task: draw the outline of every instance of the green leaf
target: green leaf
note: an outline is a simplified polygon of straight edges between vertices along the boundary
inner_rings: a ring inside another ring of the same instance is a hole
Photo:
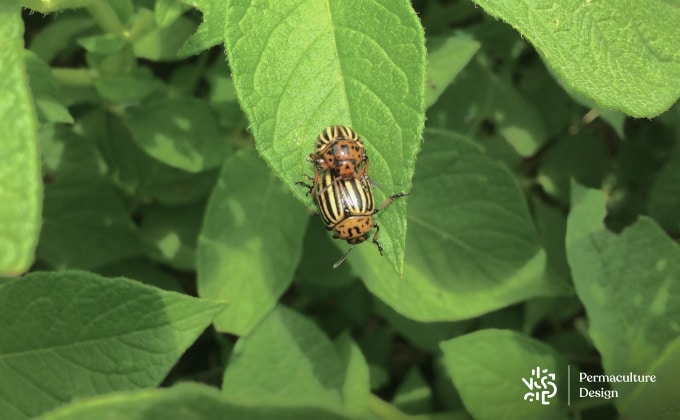
[[[431,2],[419,11],[419,16],[423,25],[428,31],[428,36],[448,31],[452,28],[459,25],[468,25],[471,21],[475,21],[479,18],[480,12],[479,8],[471,2],[461,2],[447,3]]]
[[[513,73],[518,72],[522,74],[521,78],[517,83],[517,88],[537,112],[543,122],[546,138],[550,140],[556,137],[563,136],[574,124],[577,119],[582,117],[584,111],[565,90],[564,86],[559,83],[552,74],[546,71],[545,64],[536,58],[526,65],[519,58],[519,68],[513,68]],[[494,22],[495,26],[502,25],[513,34],[502,34],[507,37],[518,36],[512,29],[498,22]]]
[[[0,275],[17,275],[27,270],[33,261],[41,223],[42,197],[42,188],[37,133],[37,122],[26,73],[23,44],[23,26],[19,1],[5,1],[0,4],[0,37],[5,45],[0,52],[0,95],[3,99],[0,103],[0,120],[3,124],[0,134]]]
[[[106,277],[123,277],[132,278],[148,285],[153,286],[169,291],[184,293],[185,290],[180,282],[181,279],[174,273],[144,258],[136,258],[116,262],[106,266],[97,269],[97,273]]]
[[[570,179],[574,179],[581,183],[590,187],[596,188],[600,186],[606,174],[611,170],[609,153],[603,141],[591,134],[585,132],[579,134],[562,136],[548,149],[540,162],[536,179],[546,193],[555,198],[561,203],[569,204],[569,194]]]
[[[648,204],[649,214],[664,228],[673,233],[680,233],[680,150],[677,150],[659,171],[651,186]]]
[[[200,419],[207,420],[240,419],[257,420],[348,420],[354,418],[326,408],[299,406],[285,402],[277,404],[272,404],[252,398],[234,398],[227,395],[222,395],[215,388],[195,383],[183,383],[171,388],[146,390],[135,392],[122,392],[78,401],[40,417],[39,420],[89,420],[101,418],[112,420],[151,420],[155,419],[174,420]]]
[[[199,200],[204,200],[214,186],[219,173],[219,170],[214,170],[193,174],[171,168],[164,165],[156,167],[157,171],[148,171],[145,175],[147,176],[149,183],[144,185],[145,192],[156,199],[161,203],[167,205],[181,205],[189,203],[194,203]]]
[[[51,67],[52,72],[59,85],[62,100],[66,106],[71,106],[81,104],[85,104],[88,106],[101,103],[101,98],[96,94],[95,85],[100,79],[100,74],[97,70],[88,68],[80,68],[76,69]]]
[[[293,185],[305,173],[310,173],[311,167],[305,159],[313,149],[315,138],[328,125],[341,124],[352,126],[363,138],[370,158],[370,176],[389,193],[408,189],[420,143],[424,114],[425,58],[423,30],[408,1],[382,0],[370,2],[355,0],[340,3],[291,0],[278,2],[233,0],[228,3],[225,27],[225,44],[229,63],[241,105],[249,119],[258,150],[277,175],[285,181],[303,202],[308,203],[303,190]],[[401,205],[384,215],[381,234],[388,259],[397,272],[402,272],[406,230],[405,206]]]
[[[187,5],[183,4],[177,0],[159,0],[155,2],[154,13],[156,24],[161,28],[169,26],[174,22],[185,12],[191,8]]]
[[[559,325],[565,322],[569,322],[582,314],[583,308],[579,300],[573,295],[568,297],[561,297],[539,298],[527,301],[524,306],[523,323],[522,330],[527,332],[532,331],[542,322],[547,322],[551,325]],[[580,334],[576,329],[571,331],[565,331],[566,334]],[[592,346],[589,345],[587,349],[589,355],[592,351]]]
[[[46,189],[45,196],[44,224],[38,248],[40,258],[55,268],[71,268],[92,269],[121,259],[143,255],[143,250],[136,228],[117,191],[110,185],[94,183],[75,184],[71,183],[61,183]]]
[[[315,283],[321,287],[329,288],[337,298],[338,311],[329,312],[325,315],[332,320],[342,320],[342,324],[339,328],[347,328],[348,326],[360,328],[370,322],[374,315],[373,298],[366,288],[360,283],[356,277],[350,276],[351,283],[343,288],[342,286],[335,288],[335,284],[325,284],[322,286],[319,282]],[[333,330],[326,328],[326,331],[333,333]],[[318,316],[316,321],[321,323]],[[296,284],[299,284],[297,277]]]
[[[230,130],[235,138],[242,143],[250,145],[252,141],[252,137],[247,132],[248,123],[246,118],[239,105],[235,88],[233,81],[229,75],[229,71],[226,62],[216,60],[215,64],[209,71],[207,78],[211,88],[210,97],[210,103],[217,112],[222,126]]]
[[[408,245],[403,279],[391,274],[387,265],[373,247],[359,246],[351,257],[353,266],[371,292],[404,316],[421,321],[460,320],[480,315],[532,297],[565,294],[569,290],[563,283],[544,277],[546,255],[541,246],[523,194],[512,174],[503,166],[487,157],[480,148],[462,136],[450,132],[426,130],[427,140],[419,157],[413,191],[409,197],[409,218]]]
[[[105,113],[100,110],[95,110],[81,116],[79,121],[80,129],[85,137],[98,147],[102,154],[111,175],[118,186],[130,195],[140,197],[144,199],[154,199],[165,205],[179,205],[193,203],[204,200],[214,186],[217,175],[217,170],[213,170],[194,174],[170,167],[153,158],[147,154],[135,144],[130,132],[124,125],[122,120],[109,113]]]
[[[565,245],[566,227],[566,215],[562,209],[556,206],[549,205],[546,201],[539,197],[533,196],[531,207],[540,238],[547,255],[547,275],[556,277],[565,282],[570,282],[570,272],[567,261]]]
[[[95,35],[79,38],[77,41],[85,50],[100,54],[112,54],[121,51],[127,43],[127,39],[120,35],[108,34],[99,35]]]
[[[396,331],[410,342],[414,346],[428,352],[437,352],[441,342],[451,338],[462,334],[471,329],[471,321],[449,322],[420,322],[409,319],[396,312],[390,307],[380,302],[375,311],[387,320]]]
[[[387,385],[390,379],[388,370],[384,367],[373,364],[369,364],[370,380],[371,381],[370,386],[370,390],[378,390],[383,387]]]
[[[442,95],[438,102],[428,110],[428,126],[449,129],[475,137],[489,137],[489,130],[492,135],[488,142],[490,147],[504,139],[522,158],[534,155],[546,141],[545,129],[539,114],[533,104],[522,97],[512,84],[496,76],[480,58],[472,61],[458,76],[452,85]]]
[[[200,9],[203,14],[203,21],[200,25],[197,30],[185,43],[180,49],[178,53],[179,57],[186,57],[197,54],[204,50],[223,43],[224,39],[224,26],[226,21],[226,17],[228,2],[221,0],[181,0],[185,3]]]
[[[269,170],[253,149],[238,152],[225,162],[217,185],[210,198],[199,239],[197,263],[199,295],[210,299],[227,301],[231,304],[215,321],[216,329],[240,335],[246,334],[269,312],[292,281],[295,268],[300,258],[307,217],[305,211],[285,187]]]
[[[439,97],[480,48],[480,43],[467,37],[459,36],[451,36],[443,39],[431,38],[428,39],[428,57],[427,78],[426,107],[428,108],[437,101]]]
[[[567,364],[558,353],[545,344],[513,331],[488,329],[468,334],[442,343],[441,347],[444,354],[444,364],[466,407],[474,418],[537,419],[547,419],[566,418]],[[541,377],[544,369],[556,376],[552,381],[556,386],[557,394],[544,405],[539,401],[525,400],[525,396],[532,392],[522,379],[539,381],[532,373],[538,366],[541,370]]]
[[[365,413],[369,403],[370,393],[370,384],[369,369],[365,359],[361,351],[348,332],[345,332],[336,339],[335,344],[342,366],[344,380],[342,386],[343,405],[346,410],[353,413],[358,417]]]
[[[371,328],[371,334],[366,334],[359,337],[358,343],[367,360],[371,365],[371,369],[377,368],[382,369],[385,376],[384,382],[381,386],[386,384],[389,379],[389,374],[387,370],[387,366],[394,353],[394,345],[393,340],[394,336],[394,332],[389,325],[379,325]],[[372,381],[374,380],[372,371],[371,373]],[[371,387],[375,389],[372,382]]]
[[[51,130],[43,130],[43,152],[46,174],[52,181],[45,191],[44,216],[44,223],[38,247],[38,253],[41,259],[54,267],[73,267],[89,269],[110,263],[117,260],[143,254],[143,249],[136,229],[118,191],[114,189],[105,176],[103,163],[94,146],[86,140],[75,135],[62,125]]]
[[[170,166],[192,172],[197,172],[216,167],[222,163],[226,155],[227,145],[218,128],[216,118],[211,108],[205,101],[190,97],[179,97],[162,100],[139,107],[130,110],[127,122],[132,132],[134,140],[151,156]]]
[[[209,324],[222,305],[154,288],[123,278],[105,278],[85,272],[68,271],[57,273],[33,273],[0,287],[0,374],[0,410],[6,418],[20,419],[33,417],[78,398],[116,391],[158,386],[188,347]]]
[[[359,408],[361,400],[368,397],[356,394],[357,386],[361,386],[363,392],[368,392],[367,383],[359,382],[367,379],[365,361],[352,345],[343,338],[337,348],[311,321],[282,306],[278,306],[248,335],[239,339],[223,379],[222,392],[231,398],[256,398],[271,402],[281,402],[312,407],[341,408],[344,401],[351,404],[353,412]],[[347,400],[343,398],[344,392],[352,393]]]
[[[544,126],[534,105],[528,101],[509,83],[490,74],[490,85],[485,89],[493,91],[494,99],[486,97],[487,105],[493,111],[489,116],[496,125],[499,135],[513,147],[520,156],[525,157],[533,156],[543,145],[547,140]]]
[[[338,289],[346,286],[358,280],[352,273],[350,264],[343,264],[336,269],[331,269],[333,262],[338,260],[347,249],[340,250],[336,245],[337,240],[332,238],[322,226],[319,216],[314,215],[309,223],[304,240],[303,254],[300,263],[296,269],[295,280],[297,284],[314,286],[320,288],[333,288]],[[356,301],[351,305],[353,314],[361,313]],[[347,297],[347,293],[342,293],[343,297]],[[370,307],[365,309],[370,312]],[[343,242],[343,248],[347,243]]]
[[[680,322],[680,266],[680,249],[651,219],[642,217],[618,235],[607,230],[603,225],[606,195],[602,192],[583,188],[572,184],[572,209],[568,218],[567,233],[567,254],[577,294],[585,307],[589,322],[589,335],[601,355],[605,374],[646,373],[665,347],[678,336],[677,326]],[[613,388],[619,390],[621,397],[618,401],[623,403],[631,392],[632,383],[612,383]]]
[[[394,405],[401,410],[412,414],[432,412],[432,392],[427,382],[417,367],[409,370],[396,392],[394,398]]]
[[[434,358],[432,365],[434,372],[434,377],[430,379],[436,400],[447,410],[456,411],[461,416],[461,420],[465,419],[468,420],[472,418],[465,409],[458,392],[455,388],[448,373],[447,373],[443,358],[441,355],[441,350],[439,350],[438,357]]]
[[[74,121],[68,110],[63,103],[61,99],[58,86],[52,74],[48,65],[29,50],[25,50],[24,55],[27,73],[28,74],[31,88],[40,120],[49,123],[73,123]]]
[[[651,367],[649,373],[655,376],[655,382],[646,382],[638,384],[635,390],[627,400],[620,405],[621,414],[627,418],[637,418],[642,419],[646,418],[657,419],[677,417],[680,412],[680,401],[677,397],[676,385],[677,379],[680,375],[680,338],[676,338],[666,347],[661,355]]]
[[[162,89],[163,85],[152,73],[148,68],[136,68],[129,73],[123,74],[101,74],[95,81],[95,87],[97,92],[102,98],[115,103],[119,103],[125,105],[138,104],[153,93]]]
[[[587,1],[583,2],[569,1],[558,3],[546,0],[534,0],[530,2],[475,0],[488,13],[510,24],[529,40],[558,77],[574,90],[591,98],[604,108],[614,108],[636,117],[655,117],[667,109],[680,97],[680,57],[678,46],[680,35],[680,8],[671,2],[656,0],[645,2],[630,0],[615,0],[607,2]]]
[[[170,61],[179,59],[178,52],[182,46],[189,38],[196,28],[195,24],[191,19],[181,16],[172,23],[163,27],[155,27],[147,32],[141,37],[135,40],[133,44],[134,53],[138,57],[156,61]],[[152,19],[150,11],[143,9],[136,13],[135,19],[141,20]]]
[[[124,24],[130,24],[131,20],[135,17],[141,8],[138,9],[135,5],[133,0],[102,0],[100,4],[88,4],[88,11],[96,21],[97,20],[99,25],[106,28],[109,32],[111,31],[110,24],[102,22],[101,10],[97,10],[96,13],[92,13],[93,5],[95,10],[98,9],[103,9],[105,4],[105,8],[110,8],[111,12],[115,13],[119,20]]]
[[[65,52],[76,48],[74,43],[77,38],[87,32],[92,30],[96,24],[92,19],[85,15],[74,15],[62,14],[59,19],[55,19],[40,30],[31,40],[28,48],[44,61],[48,63],[52,62],[56,57]]]
[[[663,184],[657,184],[657,179],[661,181],[665,178],[667,174],[659,178],[660,173],[672,168],[665,165],[674,159],[677,137],[680,132],[673,124],[656,124],[633,124],[626,141],[619,143],[617,154],[614,164],[616,182],[613,186],[608,204],[607,226],[614,231],[621,231],[624,227],[633,223],[639,215],[651,210],[649,200],[651,196],[650,188],[655,188]],[[663,200],[665,204],[672,206],[673,197],[668,197]],[[673,113],[669,111],[669,117],[673,117]],[[660,216],[662,212],[658,212],[654,216]],[[661,197],[655,196],[654,201]],[[668,221],[661,218],[664,223]]]
[[[144,211],[140,228],[140,232],[144,241],[153,249],[152,259],[157,260],[179,270],[195,270],[195,254],[197,239],[205,210],[205,203],[190,204],[192,205],[167,207],[163,206],[152,206]]]

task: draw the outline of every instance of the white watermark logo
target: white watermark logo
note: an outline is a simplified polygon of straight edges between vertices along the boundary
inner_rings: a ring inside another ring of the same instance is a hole
[[[531,390],[524,395],[524,399],[532,402],[537,401],[541,401],[541,404],[546,405],[550,404],[549,400],[555,396],[557,392],[557,387],[555,383],[555,374],[548,371],[548,369],[542,369],[537,367],[531,371],[531,376],[528,378],[522,378],[523,383]]]

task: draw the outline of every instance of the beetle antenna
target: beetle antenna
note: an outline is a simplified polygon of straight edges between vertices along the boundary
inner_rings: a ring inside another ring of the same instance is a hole
[[[350,247],[345,253],[337,262],[333,264],[333,267],[334,269],[339,267],[345,260],[350,251],[354,248],[355,245],[351,245]]]

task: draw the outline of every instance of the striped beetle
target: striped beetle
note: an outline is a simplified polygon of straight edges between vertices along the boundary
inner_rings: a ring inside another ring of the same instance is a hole
[[[341,265],[355,245],[360,244],[368,239],[372,228],[377,229],[371,241],[377,246],[381,255],[383,255],[383,248],[378,239],[380,229],[373,216],[380,211],[384,209],[394,200],[409,195],[405,192],[400,192],[389,197],[379,208],[375,207],[374,197],[370,181],[363,177],[340,178],[331,171],[326,171],[321,174],[315,166],[315,174],[312,186],[301,181],[296,184],[308,187],[308,194],[312,195],[326,228],[333,231],[333,238],[346,240],[351,246],[345,253],[332,267],[336,268]]]
[[[318,135],[315,144],[315,153],[309,154],[308,161],[316,164],[322,171],[332,170],[337,178],[350,178],[355,176],[366,177],[368,168],[368,160],[362,140],[356,132],[348,126],[334,125],[326,128]]]

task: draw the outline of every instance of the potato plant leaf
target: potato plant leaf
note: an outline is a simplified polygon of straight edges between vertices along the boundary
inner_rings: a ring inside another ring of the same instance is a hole
[[[225,372],[222,390],[224,395],[235,398],[248,398],[254,396],[264,400],[284,402],[312,407],[328,407],[340,409],[347,403],[349,411],[361,412],[368,399],[368,374],[366,362],[354,344],[346,338],[341,338],[337,345],[330,341],[316,325],[293,311],[279,305],[247,336],[240,338],[235,348],[228,368]]]
[[[655,218],[660,225],[671,233],[676,234],[680,233],[680,150],[676,150],[671,157],[659,171],[653,183],[649,193],[648,210],[650,215]]]
[[[634,394],[619,406],[622,414],[629,418],[672,418],[675,414],[680,412],[680,401],[677,397],[676,387],[677,379],[680,375],[680,336],[671,342],[651,367],[648,373],[656,376],[656,381],[637,384]]]
[[[312,152],[315,138],[321,130],[330,125],[341,124],[352,126],[364,139],[370,160],[370,176],[388,192],[409,189],[424,119],[425,53],[423,30],[409,2],[404,0],[396,0],[326,2],[291,0],[272,2],[260,0],[232,0],[228,2],[225,26],[225,43],[228,60],[241,105],[249,119],[258,150],[277,175],[306,203],[304,191],[294,186],[303,173],[311,173],[311,165],[304,159]],[[405,206],[400,206],[383,217],[382,235],[388,259],[397,272],[401,272],[406,231]]]
[[[37,130],[37,119],[27,77],[23,41],[23,24],[21,16],[21,8],[18,1],[12,0],[0,3],[0,37],[3,41],[3,47],[0,51],[0,102],[0,119],[2,126],[0,133],[0,275],[17,275],[27,270],[33,261],[41,225],[42,189]]]
[[[134,420],[151,420],[155,419],[174,420],[200,419],[205,420],[239,419],[258,420],[348,420],[355,418],[327,408],[300,406],[289,403],[274,403],[260,399],[233,398],[222,394],[214,388],[195,383],[183,383],[171,388],[159,389],[149,389],[133,392],[121,392],[77,401],[40,417],[39,420],[90,420],[100,418]]]
[[[281,295],[291,283],[294,271],[302,252],[302,242],[306,223],[309,218],[305,210],[282,183],[271,172],[253,149],[241,151],[226,161],[217,184],[209,201],[199,240],[197,265],[198,275],[198,290],[201,297],[230,302],[230,306],[215,321],[217,330],[240,335],[247,334],[276,304]]]
[[[86,139],[79,136],[63,125],[48,126],[43,129],[41,147],[44,164],[43,171],[52,182],[45,189],[43,223],[38,250],[39,259],[54,267],[90,269],[130,257],[144,255],[144,250],[139,237],[137,228],[131,219],[129,211],[118,192],[105,177],[105,166],[97,149]]]
[[[646,373],[654,362],[659,360],[663,351],[678,335],[678,314],[680,310],[680,249],[650,218],[642,217],[618,235],[605,229],[604,222],[606,194],[596,190],[591,190],[572,183],[572,209],[568,218],[567,233],[567,254],[577,294],[585,307],[589,322],[589,332],[595,346],[601,355],[605,374]],[[635,384],[618,382],[610,385],[620,393],[619,404],[626,404]]]
[[[440,39],[428,40],[428,56],[427,79],[426,104],[428,108],[435,103],[438,98],[455,78],[458,73],[464,68],[480,48],[480,43],[472,39],[462,36],[452,36]]]
[[[80,271],[65,271],[57,273],[38,272],[0,286],[0,358],[0,410],[4,418],[28,419],[79,398],[116,391],[158,386],[183,353],[196,339],[222,308],[221,304],[155,288],[124,278],[107,278]],[[35,331],[30,335],[24,334],[26,330]]]
[[[443,342],[441,346],[445,366],[454,384],[460,392],[463,403],[474,418],[546,419],[566,418],[567,388],[567,362],[553,349],[547,345],[517,332],[507,330],[485,329]],[[555,374],[554,384],[556,393],[546,406],[537,401],[525,400],[525,396],[531,391],[523,381],[532,379],[532,371],[538,366]]]
[[[203,21],[200,25],[197,30],[184,44],[179,50],[178,55],[184,57],[196,54],[204,50],[223,43],[224,37],[224,31],[225,17],[228,3],[223,0],[182,0],[182,2],[200,9],[203,14]]]
[[[488,139],[488,147],[509,144],[520,156],[527,157],[534,155],[546,142],[546,131],[537,109],[511,83],[499,77],[481,60],[474,59],[460,73],[449,88],[442,94],[437,103],[428,109],[428,126],[446,128],[475,138]]]
[[[42,121],[52,123],[73,123],[74,121],[68,110],[62,102],[58,87],[49,66],[34,53],[27,49],[24,54],[27,73],[29,77],[30,84],[39,118]]]
[[[205,101],[190,97],[179,97],[159,101],[131,110],[127,122],[130,128],[134,139],[149,155],[170,166],[192,172],[197,172],[219,166],[223,161],[226,155],[227,145],[220,133],[216,116],[213,111]]]
[[[672,2],[656,0],[642,2],[634,0],[614,0],[605,2],[588,0],[555,2],[551,0],[516,1],[512,0],[474,0],[488,13],[507,22],[529,40],[558,77],[577,92],[592,98],[602,107],[616,109],[635,117],[654,117],[668,109],[680,96],[680,8]]]
[[[465,137],[446,131],[426,130],[426,141],[419,157],[413,191],[406,199],[409,203],[409,226],[404,276],[400,278],[391,274],[386,263],[373,246],[365,244],[357,248],[351,258],[354,267],[372,293],[400,313],[415,320],[426,321],[458,320],[473,317],[533,297],[569,293],[567,284],[544,277],[546,254],[542,248],[521,189],[507,168],[487,157],[480,148]]]

